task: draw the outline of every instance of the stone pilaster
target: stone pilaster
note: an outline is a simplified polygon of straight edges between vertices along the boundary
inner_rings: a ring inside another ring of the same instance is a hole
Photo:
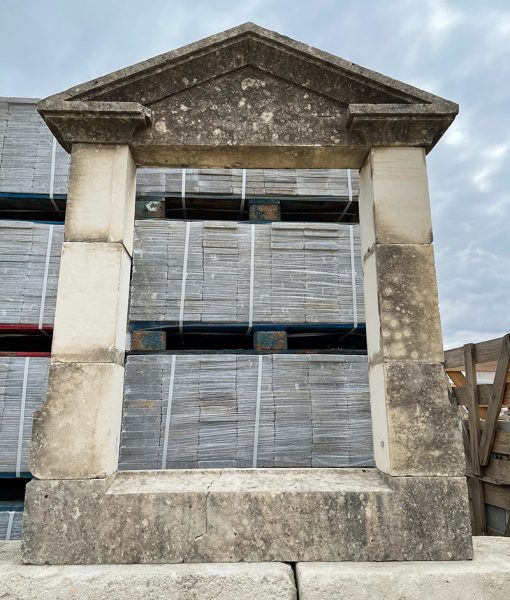
[[[464,464],[460,426],[456,408],[450,404],[442,365],[443,349],[438,304],[425,152],[422,148],[372,148],[360,173],[360,219],[363,257],[370,389],[376,466],[382,471],[391,475],[410,476],[462,476]]]
[[[31,471],[38,479],[81,479],[106,477],[116,472],[120,432],[129,287],[135,200],[136,169],[127,146],[108,146],[79,144],[72,150],[68,203],[56,306],[51,364],[46,403],[35,415],[31,453]]]

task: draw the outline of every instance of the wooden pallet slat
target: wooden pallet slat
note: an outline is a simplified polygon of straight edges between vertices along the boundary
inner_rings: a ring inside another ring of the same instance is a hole
[[[505,393],[507,373],[510,365],[510,333],[502,338],[501,349],[493,385],[493,389],[491,403],[489,404],[484,427],[480,443],[480,461],[481,465],[486,466],[489,462],[495,435],[498,418],[500,414]]]
[[[468,412],[468,416],[470,431],[470,448],[471,468],[473,473],[477,475],[481,475],[481,469],[479,455],[479,447],[481,431],[478,392],[476,377],[475,354],[475,348],[474,344],[466,344],[464,347],[464,360],[466,375],[466,385]]]

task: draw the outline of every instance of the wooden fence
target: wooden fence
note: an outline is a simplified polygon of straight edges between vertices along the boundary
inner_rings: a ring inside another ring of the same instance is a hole
[[[486,524],[486,504],[510,512],[510,384],[510,333],[500,338],[445,351],[445,369],[453,384],[452,391],[463,414],[463,430],[466,455],[468,483],[473,517],[473,535],[502,534]],[[504,536],[510,536],[510,519],[506,522]],[[491,383],[478,383],[482,379],[493,379]]]

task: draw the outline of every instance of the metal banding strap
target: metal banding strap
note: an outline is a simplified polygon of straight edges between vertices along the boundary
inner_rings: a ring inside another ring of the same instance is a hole
[[[240,219],[244,218],[243,217],[244,208],[246,195],[246,169],[242,169],[242,179],[241,194],[240,215]]]
[[[52,142],[52,150],[50,172],[50,179],[49,194],[49,198],[53,206],[59,215],[62,216],[64,215],[56,203],[54,199],[54,185],[55,173],[56,157],[56,153],[57,141],[55,137],[53,137]]]
[[[54,226],[50,225],[49,227],[46,254],[42,288],[41,295],[41,300],[39,313],[38,328],[41,330],[43,326],[45,306],[49,269],[51,256],[52,242]]]
[[[182,168],[181,185],[181,200],[183,213],[183,217],[186,218],[187,217],[186,200],[186,168]]]
[[[262,388],[263,360],[263,356],[259,354],[258,361],[258,375],[257,384],[256,407],[254,429],[254,439],[253,454],[252,467],[257,468],[258,450],[259,426],[260,418],[261,386]]]
[[[20,411],[18,434],[18,438],[16,462],[15,472],[18,479],[21,475],[21,466],[23,446],[23,440],[24,424],[26,401],[28,378],[30,361],[30,357],[26,357],[25,360],[23,377],[22,392]]]
[[[253,326],[254,298],[255,269],[255,244],[256,228],[255,224],[251,224],[251,229],[250,254],[250,277],[249,300],[249,306],[248,327],[247,334],[250,334]]]
[[[352,296],[353,310],[353,324],[355,330],[358,325],[357,297],[356,286],[356,269],[355,264],[354,241],[354,228],[352,224],[349,228],[350,240],[350,249],[351,271]]]
[[[344,217],[348,211],[352,203],[353,199],[352,187],[351,170],[347,168],[347,175],[348,197],[348,202],[346,206],[340,215],[337,221],[342,221]]]
[[[15,513],[14,511],[9,511],[9,514],[7,526],[5,541],[10,541],[11,537],[12,530]]]
[[[186,225],[185,242],[184,249],[183,264],[183,268],[181,288],[180,308],[179,315],[179,331],[182,337],[183,333],[184,309],[185,302],[186,282],[188,274],[187,269],[188,258],[189,248],[189,242],[190,234],[191,222],[187,222]]]
[[[166,468],[168,449],[169,432],[171,419],[171,414],[173,397],[174,383],[175,379],[176,359],[176,355],[172,355],[170,379],[168,393],[166,418],[165,422],[164,439],[162,454],[161,468],[164,469]]]

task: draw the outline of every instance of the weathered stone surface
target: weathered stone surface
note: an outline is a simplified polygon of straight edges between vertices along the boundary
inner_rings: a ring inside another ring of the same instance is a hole
[[[432,598],[454,600],[478,599],[491,600],[507,600],[510,587],[510,538],[474,537],[474,560],[453,562],[362,563],[298,563],[296,570],[299,600],[385,600],[389,599],[408,600],[428,600]]]
[[[71,89],[46,99],[39,104],[39,110],[59,141],[68,149],[74,143],[129,143],[137,165],[212,166],[216,165],[254,167],[331,166],[360,167],[370,147],[394,145],[433,147],[459,111],[455,104],[247,22],[241,26]]]
[[[449,401],[445,372],[441,363],[397,362],[392,361],[369,366],[372,418],[374,434],[374,455],[378,468],[388,474],[398,476],[439,476],[443,475],[462,476],[465,470],[465,463],[460,421],[457,405]]]
[[[374,244],[427,244],[432,242],[432,228],[425,152],[423,148],[389,147],[385,148],[372,148],[360,173],[360,198],[359,202],[362,244],[362,255],[366,254]]]
[[[69,481],[31,481],[27,488],[24,522],[23,561],[36,564],[113,563],[235,562],[282,561],[449,560],[470,559],[472,554],[465,478],[448,477],[396,478],[381,475],[375,470],[328,469],[242,470],[221,470],[121,472],[108,480]]]
[[[388,245],[375,245],[372,252],[364,259],[364,293],[366,310],[367,342],[369,360],[371,364],[389,360],[403,361],[442,362],[444,357],[438,301],[433,249],[431,245],[405,244],[390,244]]]
[[[291,567],[280,563],[167,565],[140,565],[30,566],[21,564],[19,558],[19,542],[0,542],[0,595],[5,600],[154,600],[158,599],[177,600],[296,600],[296,589]]]
[[[124,361],[130,274],[130,258],[122,244],[118,243],[80,242],[64,242],[62,252],[52,348],[52,360],[56,362],[115,362],[122,365]]]
[[[121,242],[131,255],[133,240],[133,225],[135,205],[136,169],[128,146],[81,144],[74,144],[72,152],[68,196],[66,205],[65,240],[75,242]]]
[[[47,397],[44,405],[35,413],[33,425],[30,468],[33,475],[41,479],[81,479],[109,476],[117,470],[122,406],[124,368],[116,364],[82,363],[53,363],[50,368]]]

